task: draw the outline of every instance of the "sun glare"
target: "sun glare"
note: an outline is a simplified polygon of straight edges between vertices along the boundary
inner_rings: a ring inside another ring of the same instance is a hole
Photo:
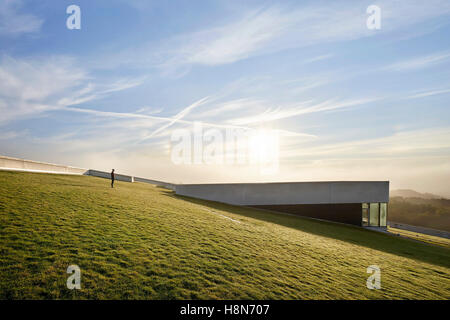
[[[278,135],[275,130],[259,129],[250,135],[249,139],[248,144],[249,157],[251,162],[259,164],[263,164],[272,163],[277,156],[278,158]]]

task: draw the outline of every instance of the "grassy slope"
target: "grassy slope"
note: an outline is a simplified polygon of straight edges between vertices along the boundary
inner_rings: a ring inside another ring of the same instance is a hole
[[[419,233],[391,227],[388,227],[388,231],[394,235],[398,235],[419,241],[420,241],[434,245],[437,245],[449,248],[450,250],[450,239]]]
[[[210,202],[177,197],[166,190],[145,184],[116,182],[117,188],[111,189],[107,180],[92,177],[0,172],[0,298],[136,298],[153,299],[176,298],[227,298],[321,299],[450,298],[450,250],[361,229]],[[66,290],[66,270],[69,264],[79,264],[82,274],[82,290]],[[366,267],[373,264],[380,265],[382,272],[382,290],[368,290],[365,285],[367,277]]]

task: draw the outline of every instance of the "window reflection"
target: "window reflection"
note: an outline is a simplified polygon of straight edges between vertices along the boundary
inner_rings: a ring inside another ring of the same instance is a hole
[[[369,204],[367,203],[363,203],[362,206],[362,226],[368,226],[369,224]]]
[[[387,204],[385,203],[381,203],[380,206],[380,226],[386,226],[387,224]]]
[[[387,203],[362,203],[362,223],[361,221],[362,226],[381,227],[387,227]]]
[[[372,226],[379,226],[379,204],[377,203],[370,203],[370,212],[369,217],[370,215],[369,221],[369,225]]]

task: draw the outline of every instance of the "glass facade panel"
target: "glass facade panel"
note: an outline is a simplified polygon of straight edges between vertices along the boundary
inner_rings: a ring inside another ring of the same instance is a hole
[[[363,203],[362,206],[362,226],[368,226],[369,224],[369,204],[367,203]]]
[[[380,226],[384,226],[383,227],[387,225],[387,204],[385,203],[381,203],[380,206]]]
[[[377,203],[370,203],[370,212],[369,217],[370,215],[369,221],[369,225],[372,226],[379,226],[379,204]]]

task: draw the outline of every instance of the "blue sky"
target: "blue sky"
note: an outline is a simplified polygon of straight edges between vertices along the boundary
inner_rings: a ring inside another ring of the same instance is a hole
[[[391,188],[409,188],[450,196],[450,23],[450,3],[446,1],[244,1],[52,1],[1,0],[0,8],[0,154],[107,170],[113,167],[120,172],[176,182],[358,180],[391,180]],[[189,129],[199,120],[207,128],[239,127],[274,130],[279,134],[279,170],[264,176],[253,165],[176,165],[171,160],[171,136],[176,129]],[[81,30],[66,29],[66,7],[76,3],[81,9]],[[381,30],[368,30],[366,8],[373,3],[381,8]]]

